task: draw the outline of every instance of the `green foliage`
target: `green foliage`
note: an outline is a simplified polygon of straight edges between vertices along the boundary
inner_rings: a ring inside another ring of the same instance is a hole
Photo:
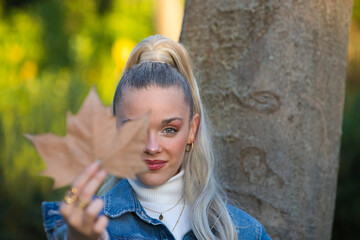
[[[65,119],[67,111],[77,112],[79,107],[91,87],[94,83],[104,103],[110,105],[119,75],[131,50],[136,43],[154,32],[153,19],[153,1],[147,0],[112,0],[91,1],[83,0],[44,0],[19,1],[0,1],[0,38],[0,98],[0,239],[45,239],[40,208],[42,201],[60,200],[65,190],[52,191],[52,180],[37,175],[46,167],[29,141],[24,138],[23,133],[38,133],[52,132],[58,135],[65,135]]]
[[[353,13],[353,20],[357,22],[356,23],[360,25],[360,0],[354,0]]]
[[[357,239],[360,234],[360,190],[360,150],[359,146],[360,140],[360,71],[359,67],[360,65],[360,35],[359,29],[360,23],[360,0],[354,0],[353,21],[353,26],[351,35],[350,50],[347,75],[347,85],[343,121],[343,132],[341,145],[340,164],[338,180],[337,194],[333,232],[333,239]]]
[[[360,233],[360,191],[359,193],[360,185],[360,150],[359,146],[360,140],[360,93],[359,89],[357,91],[353,92],[348,91],[345,104],[343,127],[343,134],[341,147],[340,166],[338,181],[337,195],[333,233],[333,239],[355,239]]]

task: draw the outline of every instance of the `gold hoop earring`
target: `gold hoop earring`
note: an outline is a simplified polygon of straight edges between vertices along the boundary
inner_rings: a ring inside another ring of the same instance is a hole
[[[186,145],[185,152],[189,152],[193,149],[194,143],[193,142],[191,143]]]

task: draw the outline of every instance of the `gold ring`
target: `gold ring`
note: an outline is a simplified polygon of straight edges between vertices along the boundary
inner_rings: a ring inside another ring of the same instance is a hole
[[[74,196],[69,195],[65,195],[64,198],[64,202],[68,204],[71,204],[77,202],[78,199],[77,196],[73,195]]]
[[[77,207],[80,207],[78,208],[83,209],[87,207],[88,205],[88,203],[84,201],[79,200],[77,203]]]
[[[68,194],[76,194],[78,192],[78,188],[74,187],[72,187],[68,190]]]
[[[73,187],[67,191],[64,197],[64,202],[68,204],[72,204],[78,201],[78,198],[76,194],[78,191],[79,190],[75,187]]]

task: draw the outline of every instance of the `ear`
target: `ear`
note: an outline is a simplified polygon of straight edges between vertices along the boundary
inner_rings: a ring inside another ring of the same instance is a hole
[[[188,140],[187,142],[190,144],[195,140],[197,133],[200,121],[200,117],[198,113],[196,113],[192,118],[190,125],[190,130]]]

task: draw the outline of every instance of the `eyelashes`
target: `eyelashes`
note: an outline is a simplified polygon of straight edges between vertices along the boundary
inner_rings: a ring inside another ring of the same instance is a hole
[[[171,127],[167,127],[163,129],[162,132],[164,135],[170,136],[174,135],[179,131],[175,128]]]

